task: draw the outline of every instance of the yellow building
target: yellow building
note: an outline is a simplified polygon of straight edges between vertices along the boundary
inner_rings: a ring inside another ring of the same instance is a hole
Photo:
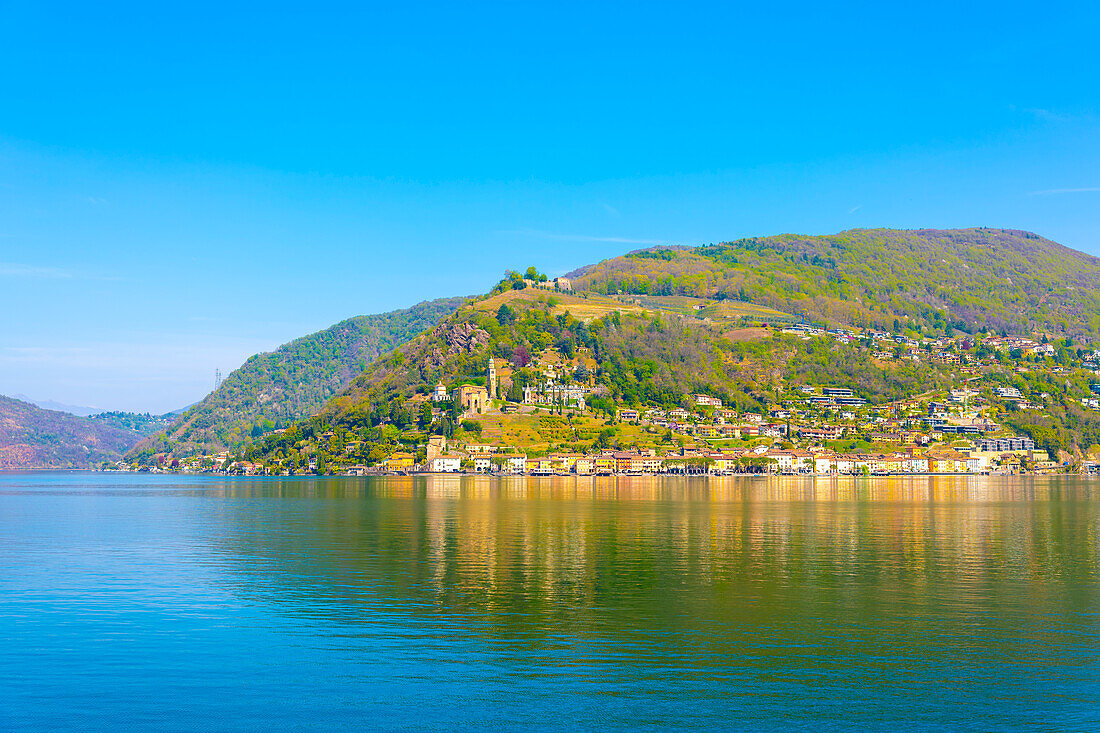
[[[526,463],[526,469],[528,473],[540,475],[549,475],[553,473],[552,460],[548,457],[528,459]]]
[[[617,470],[617,462],[615,458],[611,456],[600,456],[595,458],[594,465],[595,473],[601,475],[611,475]]]
[[[413,455],[406,452],[396,452],[383,461],[383,468],[387,470],[408,470],[413,467],[415,460]]]

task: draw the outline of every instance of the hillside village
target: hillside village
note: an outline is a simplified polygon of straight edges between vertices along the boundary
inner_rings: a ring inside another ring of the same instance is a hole
[[[1099,456],[1054,455],[1004,422],[1022,414],[1042,416],[1052,395],[982,377],[991,365],[1007,363],[1020,378],[1038,373],[1055,378],[1077,366],[1100,376],[1100,350],[1080,354],[1080,365],[1060,363],[1078,356],[1064,345],[1011,336],[915,338],[873,330],[830,329],[787,323],[775,331],[797,339],[829,339],[843,345],[863,344],[880,361],[906,360],[955,367],[957,382],[947,391],[920,394],[883,404],[871,404],[848,387],[784,385],[767,412],[731,410],[717,395],[692,393],[673,409],[615,404],[604,386],[593,379],[594,362],[582,347],[570,359],[549,348],[528,363],[522,354],[511,362],[490,356],[480,379],[449,385],[442,381],[412,398],[410,412],[417,416],[412,432],[390,424],[400,449],[382,454],[352,431],[333,426],[306,437],[300,450],[278,452],[273,460],[252,460],[229,452],[183,461],[170,468],[187,472],[220,471],[250,475],[433,473],[467,473],[530,475],[709,474],[855,475],[1097,472]],[[551,424],[560,440],[504,440],[516,425],[539,423],[538,439]],[[1080,401],[1082,408],[1100,412],[1100,382]],[[277,429],[268,440],[305,437]],[[430,433],[448,419],[457,428]]]

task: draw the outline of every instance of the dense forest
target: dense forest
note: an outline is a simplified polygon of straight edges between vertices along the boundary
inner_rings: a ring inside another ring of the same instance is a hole
[[[407,309],[352,318],[319,332],[295,340],[271,352],[254,355],[242,366],[230,374],[216,390],[183,414],[166,430],[142,442],[131,455],[150,455],[170,450],[178,456],[214,451],[239,445],[249,439],[313,414],[380,355],[431,327],[461,304],[465,298],[446,298],[421,303]]]
[[[748,301],[824,323],[885,329],[914,328],[928,335],[983,329],[991,331],[1024,334],[1040,331],[1055,336],[1096,339],[1100,336],[1100,260],[1027,232],[985,228],[957,230],[853,230],[830,236],[785,235],[747,239],[693,248],[654,248],[607,260],[571,273],[575,288],[600,292],[690,296]]]

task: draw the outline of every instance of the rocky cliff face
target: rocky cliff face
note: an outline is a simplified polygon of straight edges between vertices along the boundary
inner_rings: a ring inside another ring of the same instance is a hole
[[[434,366],[441,366],[447,359],[457,355],[471,353],[489,344],[490,336],[486,331],[468,322],[446,323],[435,329],[432,335],[446,344],[446,350],[439,347],[434,348],[428,356],[428,361]]]

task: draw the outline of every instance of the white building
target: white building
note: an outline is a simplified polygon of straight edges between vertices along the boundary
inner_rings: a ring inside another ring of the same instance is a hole
[[[504,461],[503,465],[506,473],[515,474],[523,474],[526,470],[526,455],[518,455],[516,456],[507,456]]]
[[[835,467],[836,457],[834,454],[820,453],[813,456],[814,466],[814,472],[820,474],[828,474],[833,472]]]
[[[583,410],[585,407],[585,393],[582,386],[553,384],[547,387],[545,391],[547,401],[551,404],[559,404],[569,407],[575,407]]]
[[[907,458],[904,469],[910,473],[928,473],[929,469],[929,463],[927,457],[914,457]]]
[[[443,455],[431,459],[428,463],[428,471],[436,473],[459,472],[461,459],[457,456],[447,455]]]

